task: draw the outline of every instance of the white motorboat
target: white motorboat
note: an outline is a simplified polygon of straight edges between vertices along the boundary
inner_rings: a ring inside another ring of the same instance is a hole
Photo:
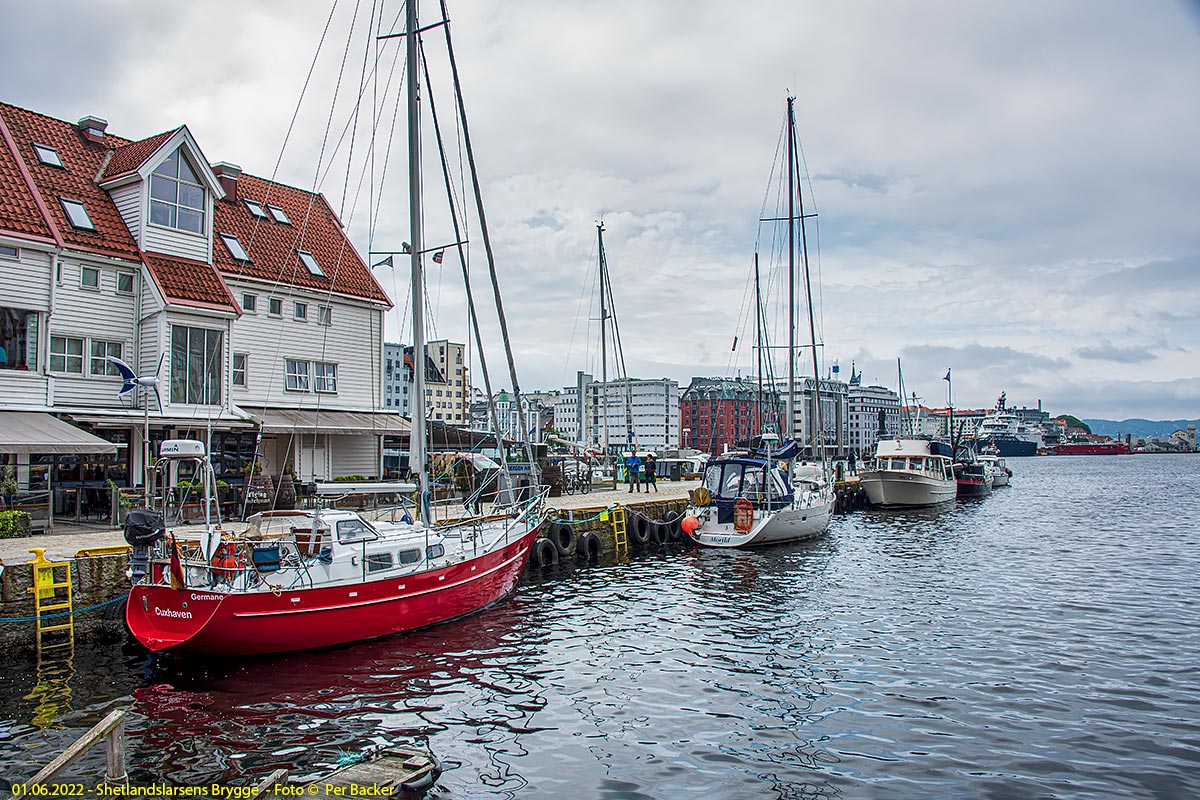
[[[867,470],[860,474],[860,483],[872,505],[883,506],[927,506],[953,500],[957,493],[957,484],[952,465],[950,445],[940,441],[911,437],[879,440],[876,449],[875,458]]]
[[[979,455],[978,460],[986,465],[991,472],[993,480],[993,488],[1008,485],[1013,471],[1007,467],[1004,457],[992,454]]]

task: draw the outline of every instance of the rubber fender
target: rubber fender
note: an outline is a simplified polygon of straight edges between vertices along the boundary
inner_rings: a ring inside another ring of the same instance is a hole
[[[559,564],[559,552],[557,547],[553,541],[545,538],[539,538],[535,543],[533,547],[533,558],[538,566],[544,567]]]
[[[560,557],[565,557],[574,553],[577,545],[577,535],[572,525],[565,523],[557,523],[551,527],[548,538],[550,538],[557,550]]]
[[[660,521],[650,521],[649,530],[650,542],[657,544],[662,544],[669,541],[669,528]]]
[[[589,562],[598,560],[602,552],[603,547],[602,542],[598,534],[593,531],[585,531],[578,537],[575,554],[577,559]]]
[[[423,798],[436,783],[443,771],[440,763],[431,753],[430,758],[433,762],[433,769],[421,777],[410,781],[402,782],[399,787],[403,798]]]
[[[627,518],[632,524],[628,524],[628,531],[629,537],[636,545],[643,546],[649,542],[650,538],[649,528],[650,524],[649,520],[645,517],[639,514],[634,514]]]
[[[677,512],[672,510],[663,515],[661,522],[667,529],[669,541],[679,541],[683,539],[683,534],[681,524],[682,516]]]

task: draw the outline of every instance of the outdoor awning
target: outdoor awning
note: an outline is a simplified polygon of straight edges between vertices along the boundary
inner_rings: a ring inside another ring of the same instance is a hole
[[[117,446],[113,443],[102,439],[44,412],[30,412],[9,411],[0,413],[0,453],[15,454],[112,454],[117,452]]]
[[[408,434],[411,422],[398,414],[307,409],[265,409],[245,408],[261,424],[263,433],[339,434],[360,434],[391,435]]]

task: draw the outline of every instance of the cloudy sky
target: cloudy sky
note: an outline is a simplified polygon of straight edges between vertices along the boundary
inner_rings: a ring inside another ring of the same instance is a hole
[[[1200,8],[1195,2],[624,2],[451,0],[452,27],[488,216],[524,391],[571,384],[576,369],[598,370],[595,322],[596,219],[602,218],[628,374],[646,378],[748,373],[754,367],[745,304],[756,240],[770,277],[774,234],[756,221],[777,211],[772,186],[787,95],[793,93],[807,176],[806,210],[820,215],[809,231],[824,366],[860,367],[867,381],[894,385],[898,357],[907,383],[933,405],[945,402],[945,369],[953,368],[956,406],[984,407],[1005,390],[1011,402],[1087,417],[1200,417]],[[376,53],[364,34],[373,5],[340,0],[327,27],[332,0],[162,2],[147,0],[0,0],[10,38],[0,53],[0,99],[65,119],[99,114],[114,133],[136,139],[187,123],[210,161],[231,160],[249,172],[324,192],[346,221],[359,251],[398,249],[408,238],[403,122],[391,124],[402,70],[393,66],[396,44],[381,46],[377,83],[363,67]],[[428,285],[435,336],[467,341],[457,258],[449,254]],[[436,156],[427,152],[427,244],[451,241]],[[398,305],[389,323],[393,338],[405,338],[407,272],[375,271]],[[471,222],[469,257],[479,286],[486,282],[482,241]],[[777,343],[784,295],[777,278],[765,277]],[[452,98],[443,81],[433,87],[442,125],[453,129]],[[437,31],[426,36],[435,81],[445,74]],[[323,32],[326,37],[285,148],[285,138]],[[386,29],[402,10],[391,2],[381,13]],[[382,110],[372,151],[372,96]],[[362,84],[367,100],[353,122],[353,99]],[[385,182],[381,174],[390,137],[395,142]],[[437,5],[425,0],[422,19],[433,22]],[[461,153],[450,143],[457,182]],[[375,178],[361,170],[374,154]]]

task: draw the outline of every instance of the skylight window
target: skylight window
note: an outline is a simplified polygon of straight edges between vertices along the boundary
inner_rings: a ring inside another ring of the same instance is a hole
[[[65,168],[60,157],[55,148],[49,146],[33,143],[33,148],[39,160],[42,164],[61,168]]]
[[[220,237],[234,259],[246,262],[250,261],[248,254],[236,236],[228,234],[220,234]]]
[[[253,216],[257,218],[267,218],[267,214],[260,203],[248,199],[244,199],[245,204]]]
[[[60,203],[70,222],[75,228],[86,230],[94,231],[95,227],[83,203],[79,201],[60,198]]]
[[[273,219],[277,222],[290,225],[290,221],[281,207],[269,205],[266,207]]]
[[[312,274],[316,276],[324,277],[325,275],[323,271],[311,253],[307,251],[297,251],[300,261],[308,270]]]

